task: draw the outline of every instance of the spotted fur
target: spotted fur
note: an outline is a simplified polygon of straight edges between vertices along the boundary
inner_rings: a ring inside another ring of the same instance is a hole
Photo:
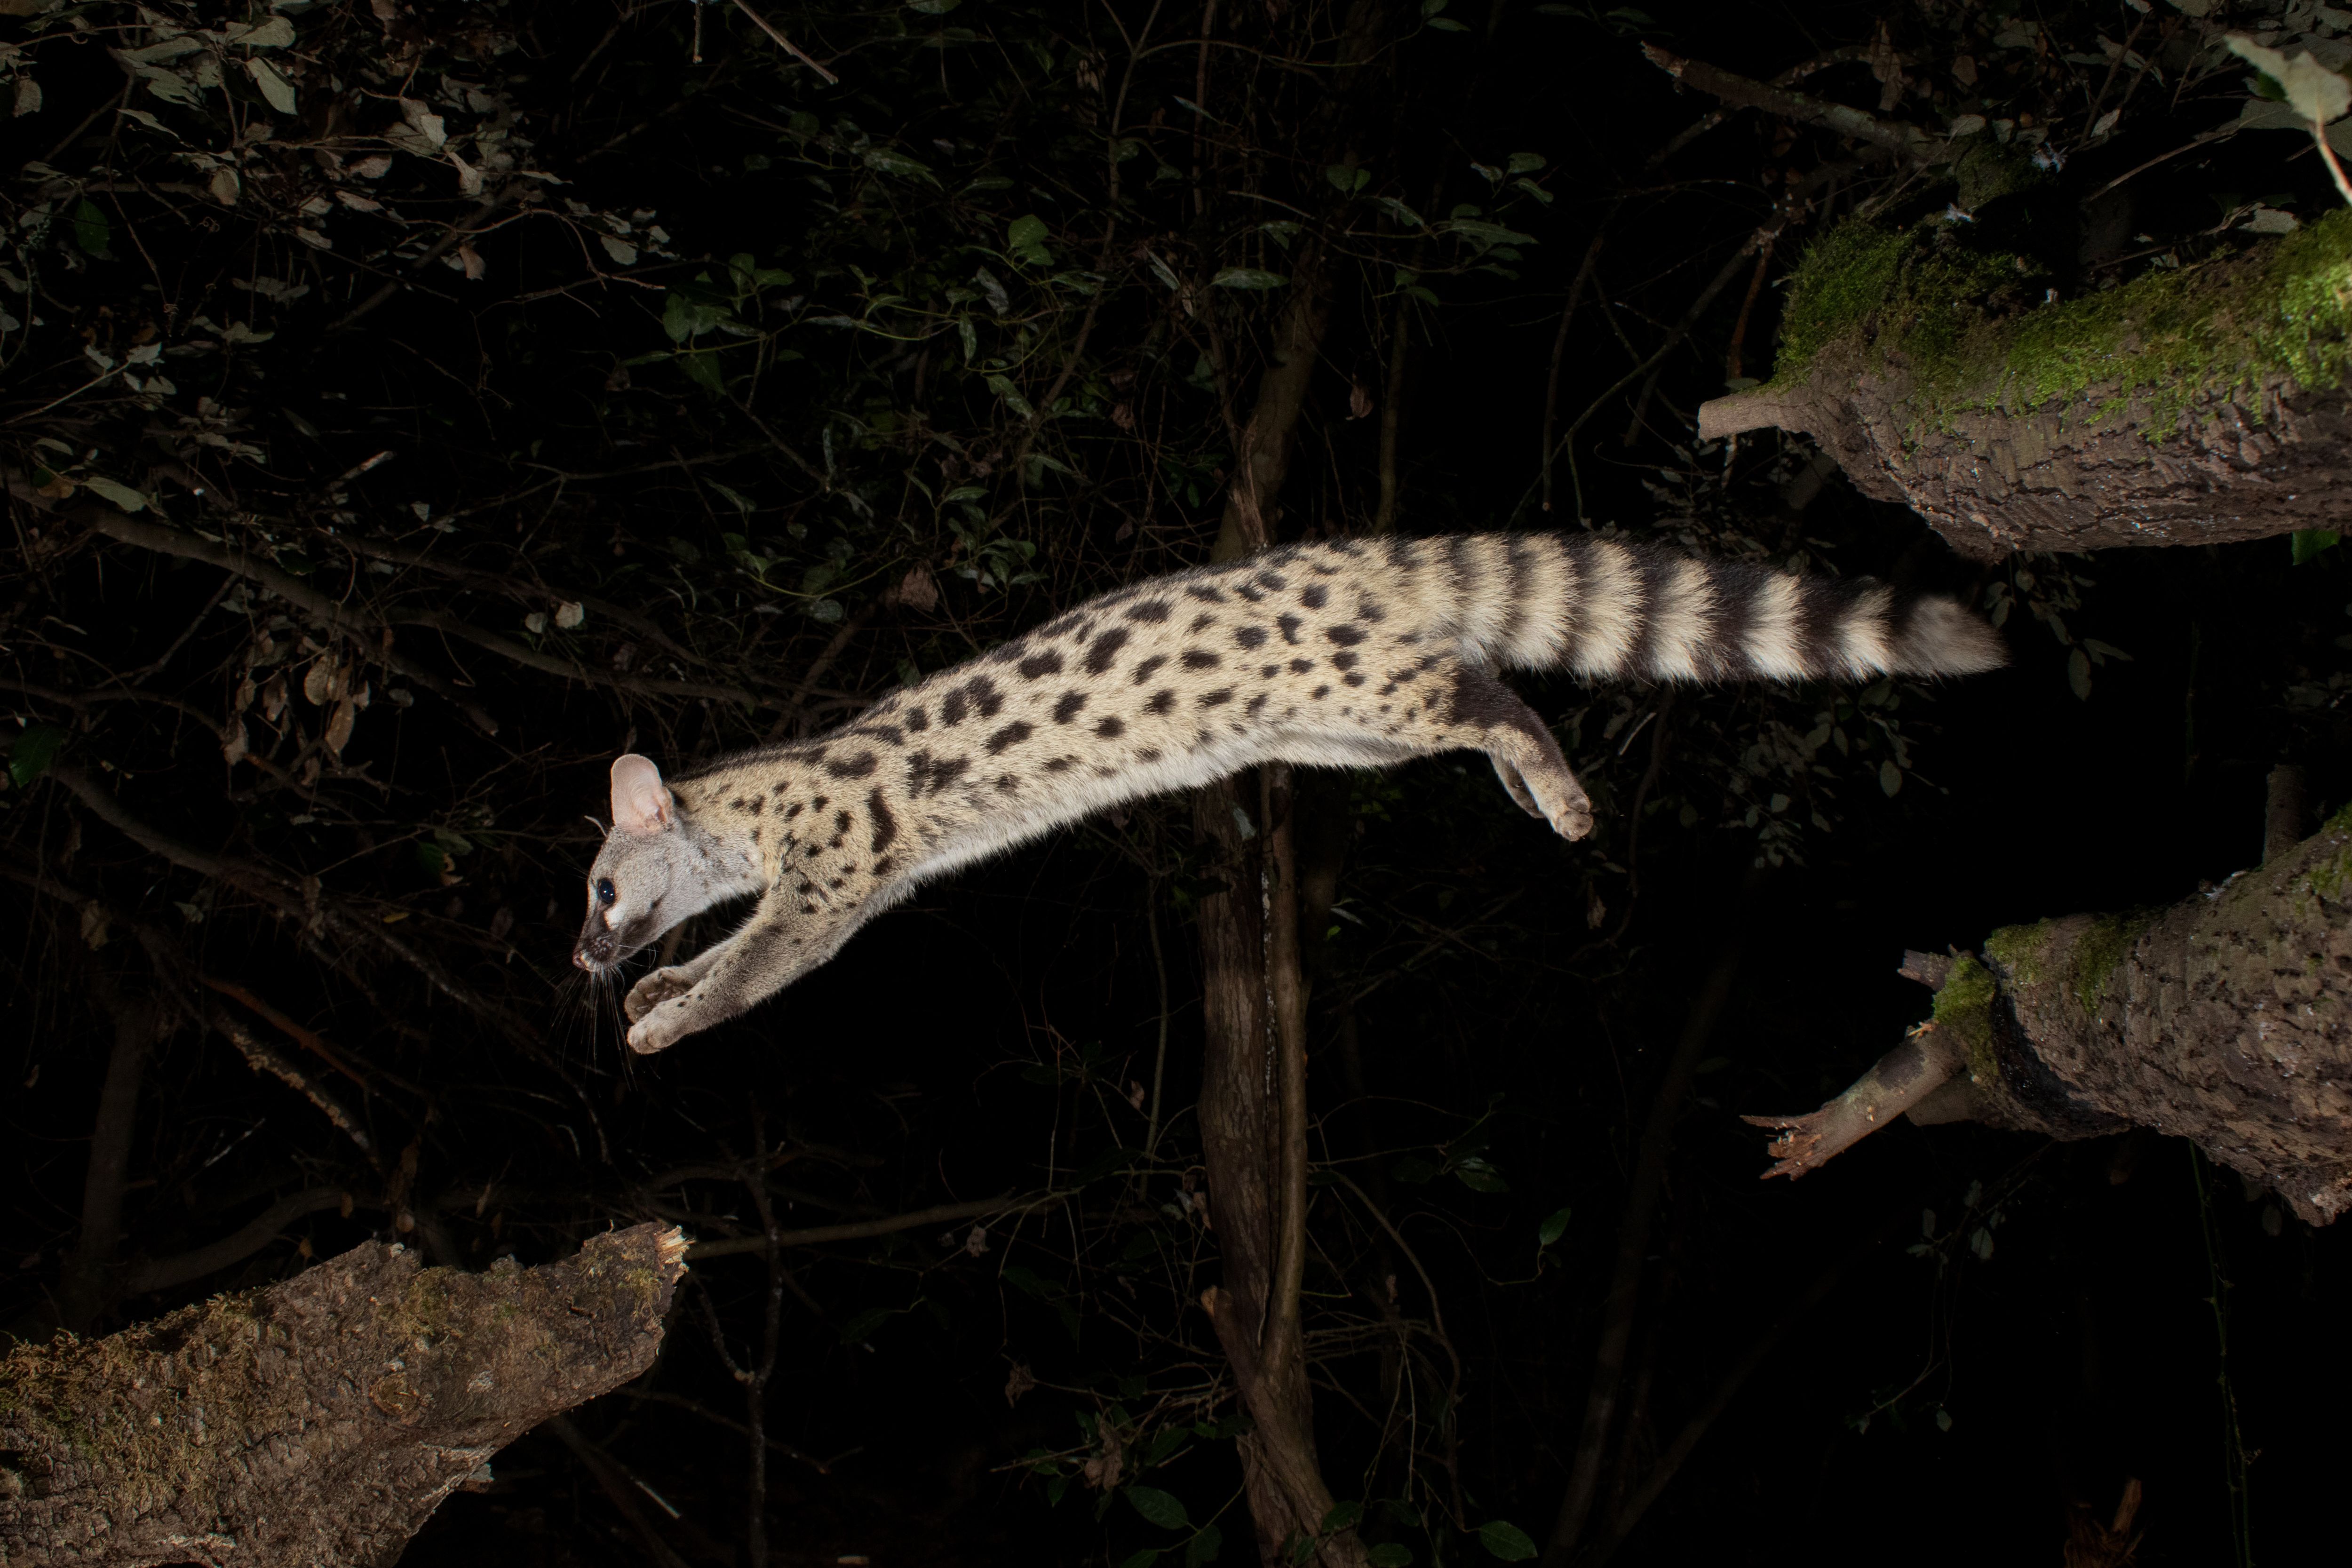
[[[1496,534],[1303,544],[1146,583],[1097,599],[994,651],[890,697],[832,736],[736,754],[668,784],[640,756],[614,763],[614,827],[590,877],[590,910],[574,962],[604,973],[690,915],[731,898],[758,894],[759,907],[736,932],[687,963],[646,975],[628,996],[632,1047],[651,1052],[741,1012],[828,959],[856,929],[925,880],[1118,803],[1194,786],[1266,760],[1327,766],[1379,765],[1455,749],[1486,752],[1514,800],[1571,840],[1591,830],[1591,806],[1544,721],[1496,677],[1499,669],[1561,670],[1585,679],[1717,682],[1973,673],[2004,662],[1993,632],[1951,599],[1698,559],[1606,538]]]

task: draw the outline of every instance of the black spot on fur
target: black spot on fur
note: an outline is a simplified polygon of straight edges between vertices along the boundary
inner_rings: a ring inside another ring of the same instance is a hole
[[[1062,672],[1064,662],[1059,651],[1047,649],[1022,660],[1016,668],[1024,678],[1034,680],[1047,675]]]
[[[1334,668],[1345,671],[1353,669],[1359,661],[1359,658],[1355,653],[1343,651],[1331,656],[1330,662]]]
[[[1048,761],[1045,765],[1045,771],[1049,773],[1058,773],[1067,771],[1076,759],[1067,756],[1060,756]]]
[[[904,736],[898,727],[890,725],[872,725],[859,727],[845,731],[845,735],[850,737],[876,739],[895,747],[903,743]]]
[[[970,763],[967,758],[934,759],[927,751],[910,755],[908,765],[909,795],[916,796],[942,792],[968,770]]]
[[[1196,700],[1199,706],[1206,708],[1221,705],[1231,700],[1234,694],[1231,688],[1223,688],[1202,693]]]
[[[1369,623],[1378,623],[1385,619],[1385,611],[1378,602],[1366,596],[1360,599],[1356,619]]]
[[[812,804],[812,809],[816,812],[822,813],[830,805],[830,796],[822,795],[815,797]]]
[[[1001,794],[1011,795],[1018,792],[1021,781],[1013,774],[1007,773],[999,776],[995,783],[995,789]]]
[[[894,864],[894,857],[885,856],[876,861],[872,868],[872,874],[878,878],[885,875]]]
[[[960,688],[949,692],[943,700],[941,709],[941,723],[943,727],[953,727],[963,720],[969,710],[969,702],[966,693]]]
[[[1088,673],[1102,674],[1110,669],[1118,653],[1129,640],[1130,634],[1123,628],[1115,627],[1104,631],[1093,643],[1087,653],[1085,663]]]
[[[878,787],[870,792],[867,804],[868,814],[872,823],[871,853],[880,855],[896,837],[898,830],[895,816],[889,809],[882,791]]]
[[[1366,683],[1366,677],[1360,673],[1350,672],[1343,677],[1344,683],[1350,687],[1360,687]]]
[[[1356,626],[1346,625],[1338,625],[1326,629],[1325,636],[1330,641],[1344,647],[1361,643],[1367,635]]]
[[[1288,669],[1295,674],[1305,674],[1314,670],[1315,661],[1310,658],[1292,658],[1288,663]]]
[[[1221,662],[1219,656],[1213,652],[1202,649],[1187,649],[1181,654],[1181,662],[1186,669],[1203,669],[1216,668]]]
[[[1156,763],[1163,755],[1158,748],[1141,748],[1136,753],[1136,757],[1139,762],[1145,763]]]
[[[1268,700],[1267,694],[1261,692],[1249,700],[1244,708],[1244,713],[1255,718],[1263,709]]]
[[[917,732],[924,731],[929,724],[926,710],[920,707],[916,707],[909,710],[906,716],[905,723],[908,731]]]
[[[1053,710],[1053,719],[1056,723],[1065,724],[1070,723],[1087,702],[1087,695],[1081,691],[1073,690],[1064,694],[1056,702]]]
[[[1327,684],[1317,686],[1310,694],[1312,699],[1320,700],[1325,698],[1332,689]]]
[[[1234,637],[1236,643],[1244,649],[1255,649],[1262,646],[1267,639],[1267,632],[1263,626],[1244,626],[1234,628]]]
[[[1154,598],[1141,600],[1125,608],[1122,618],[1142,624],[1155,624],[1166,621],[1171,612],[1171,606],[1166,600]]]
[[[971,700],[982,718],[994,718],[1000,710],[1003,699],[992,681],[987,676],[974,676],[964,688],[971,693]]]
[[[1298,645],[1300,639],[1297,635],[1303,625],[1302,617],[1293,615],[1286,614],[1277,617],[1276,624],[1286,642],[1293,646]]]
[[[1163,715],[1171,710],[1176,700],[1176,695],[1172,689],[1163,689],[1152,696],[1146,704],[1148,710],[1156,715]]]
[[[729,803],[730,809],[740,811],[747,809],[747,802],[745,798],[740,796],[735,798]]]
[[[1167,655],[1153,655],[1140,661],[1133,671],[1133,683],[1139,686],[1147,681],[1155,672],[1168,662]]]
[[[804,808],[801,803],[793,803],[784,811],[784,818],[788,821],[799,816]]]
[[[1247,602],[1255,604],[1263,600],[1265,595],[1262,591],[1247,584],[1236,586],[1234,591],[1238,596]]]
[[[766,798],[756,795],[750,798],[748,804],[751,814],[756,817],[763,814],[766,805]]]
[[[1188,629],[1190,633],[1195,635],[1215,625],[1218,617],[1211,614],[1203,613],[1195,616]]]
[[[1260,678],[1270,679],[1276,677],[1279,672],[1281,668],[1280,664],[1267,664],[1260,667]]]
[[[990,755],[997,754],[1026,739],[1033,731],[1033,726],[1026,722],[1017,721],[991,734],[985,744]]]
[[[1258,572],[1253,580],[1256,585],[1270,592],[1279,592],[1287,586],[1287,581],[1277,573],[1268,570]]]
[[[1187,584],[1183,591],[1187,596],[1204,603],[1218,604],[1224,602],[1222,592],[1213,586],[1199,584]]]
[[[1299,595],[1299,602],[1307,608],[1318,611],[1328,604],[1328,591],[1325,585],[1318,584],[1304,588]]]
[[[1095,732],[1097,737],[1105,739],[1116,739],[1123,733],[1124,722],[1115,716],[1106,716],[1096,724]]]
[[[846,758],[829,761],[825,763],[826,772],[833,777],[843,779],[860,778],[873,774],[878,764],[875,753],[869,751],[857,752]]]

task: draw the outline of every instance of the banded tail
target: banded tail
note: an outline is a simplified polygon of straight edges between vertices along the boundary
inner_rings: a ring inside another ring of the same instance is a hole
[[[1801,576],[1764,567],[1698,558],[1648,544],[1542,534],[1495,534],[1422,542],[1420,566],[1443,566],[1455,597],[1451,618],[1463,642],[1502,668],[1567,671],[1589,679],[1628,679],[1714,683],[1743,680],[1870,679],[1885,674],[1965,675],[2004,666],[2005,650],[1990,626],[1948,595],[1899,591],[1875,580]]]

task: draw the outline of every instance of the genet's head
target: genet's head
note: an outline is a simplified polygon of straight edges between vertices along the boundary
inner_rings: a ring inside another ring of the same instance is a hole
[[[612,826],[589,874],[587,916],[572,958],[575,965],[592,973],[603,974],[713,901],[700,870],[705,858],[696,855],[680,821],[676,801],[653,761],[634,753],[619,756],[611,768]]]

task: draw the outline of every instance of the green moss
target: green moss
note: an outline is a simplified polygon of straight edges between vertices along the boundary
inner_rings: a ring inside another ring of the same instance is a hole
[[[2155,922],[2154,913],[2099,917],[2075,940],[2071,955],[2070,976],[2074,997],[2086,1014],[2095,1014],[2104,1000],[2115,970],[2128,955],[2141,935]]]
[[[1986,954],[2001,964],[2018,984],[2028,986],[2039,984],[2043,975],[2043,961],[2052,935],[2052,922],[2045,921],[2031,924],[2002,928],[1990,934],[1984,944]]]
[[[2148,274],[2134,282],[2058,304],[2003,313],[2004,299],[2029,268],[2014,256],[1967,253],[1935,219],[1898,233],[1856,224],[1835,230],[1809,250],[1791,285],[1776,382],[1792,383],[1825,348],[1843,342],[1871,364],[1899,353],[1914,379],[1921,420],[1938,428],[1969,410],[2022,411],[2100,395],[2093,416],[2106,416],[2136,402],[2147,407],[2137,421],[2153,440],[2169,433],[2181,412],[2205,400],[2247,395],[2280,375],[2313,390],[2342,385],[2352,370],[2352,210],[2340,210],[2238,259]]]
[[[1972,1072],[1980,1079],[1998,1077],[1991,1057],[1991,1006],[1998,989],[1991,973],[1971,957],[1958,956],[1943,987],[1937,993],[1933,1013],[1934,1023],[1959,1041],[1967,1052]]]

